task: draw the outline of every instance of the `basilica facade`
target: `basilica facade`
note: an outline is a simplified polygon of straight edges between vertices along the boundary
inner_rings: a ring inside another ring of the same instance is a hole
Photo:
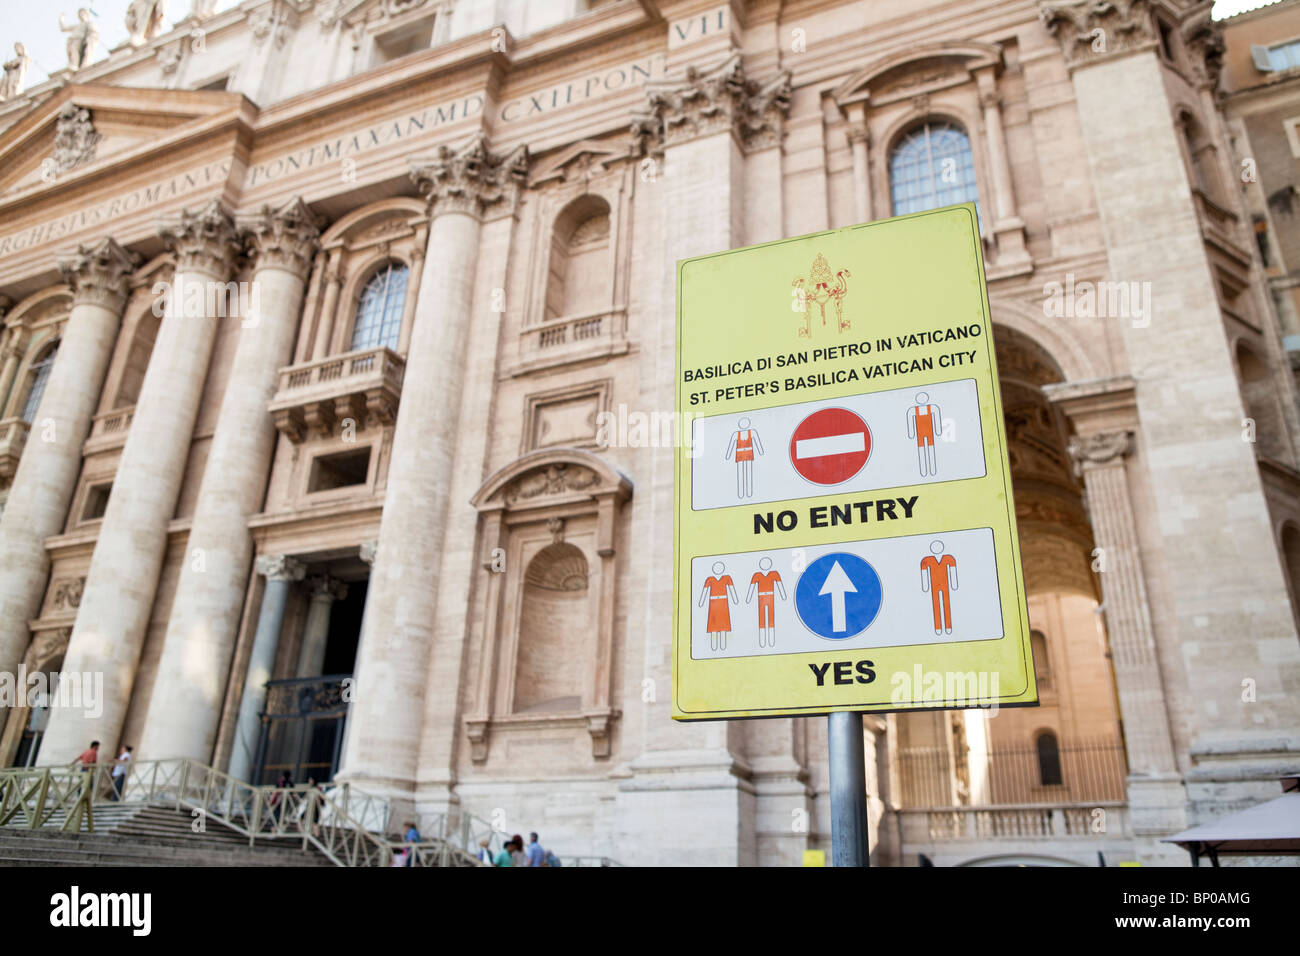
[[[635,864],[788,865],[830,844],[825,719],[787,718],[685,725],[671,721],[672,540],[675,262],[686,257],[972,200],[979,212],[1041,701],[1036,709],[872,715],[865,722],[874,863],[1184,861],[1159,838],[1271,796],[1300,756],[1300,458],[1300,414],[1219,94],[1222,29],[1195,0],[528,0],[248,0],[218,14],[202,3],[170,30],[137,10],[131,40],[94,58],[70,41],[69,66],[34,87],[8,79],[0,106],[0,496],[0,672],[56,673],[99,690],[98,699],[0,713],[0,766],[67,764],[92,741],[134,745],[137,761],[188,757],[252,782],[346,780],[414,816],[463,808],[563,851]],[[861,289],[855,321],[870,328],[869,290]]]

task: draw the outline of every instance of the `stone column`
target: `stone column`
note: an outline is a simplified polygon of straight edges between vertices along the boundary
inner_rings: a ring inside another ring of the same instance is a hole
[[[22,354],[18,347],[19,327],[4,328],[3,346],[0,350],[0,355],[3,359],[3,365],[0,369],[0,418],[4,418],[4,409],[8,402],[16,373]],[[13,304],[7,296],[0,295],[0,318],[4,317]]]
[[[994,190],[993,228],[998,240],[998,267],[1019,264],[1028,265],[1029,257],[1025,245],[1024,222],[1019,218],[1001,112],[1001,94],[997,91],[994,70],[990,67],[977,75],[984,120],[986,144]]]
[[[93,739],[100,739],[107,750],[115,746],[129,705],[139,656],[150,617],[167,544],[167,529],[175,510],[217,328],[215,289],[225,287],[239,246],[234,225],[215,199],[198,212],[183,211],[179,221],[161,226],[160,233],[173,250],[176,262],[171,290],[102,523],[65,663],[66,671],[103,673],[104,705],[98,717],[83,710],[53,707],[42,751],[45,764],[70,762]],[[218,708],[220,699],[204,703]]]
[[[139,750],[141,760],[184,756],[207,762],[211,757],[254,549],[246,522],[261,506],[277,433],[267,407],[277,387],[279,369],[290,362],[305,284],[319,230],[315,216],[298,197],[277,209],[267,207],[245,225],[248,246],[255,259],[249,300],[241,310],[239,337],[201,484]]]
[[[849,127],[846,134],[852,150],[853,162],[855,213],[857,222],[868,222],[873,219],[869,155],[870,139],[869,131],[865,118],[865,103],[853,103],[848,108]]]
[[[435,641],[435,587],[441,568],[445,523],[462,392],[461,383],[482,215],[492,206],[512,200],[526,173],[527,153],[521,148],[506,158],[493,155],[480,135],[458,150],[442,146],[432,158],[412,162],[412,177],[430,202],[432,220],[407,358],[375,565],[371,576],[346,748],[340,775],[399,797],[413,793],[421,734],[428,651]]]
[[[228,774],[240,780],[251,781],[261,729],[261,714],[265,705],[267,683],[272,675],[292,583],[304,578],[305,566],[291,556],[259,556],[255,563],[256,572],[267,579],[243,688]]]
[[[340,261],[343,248],[337,247],[330,250],[324,278],[325,291],[322,308],[318,319],[311,357],[313,361],[326,357],[329,353],[342,281]]]
[[[30,439],[19,462],[0,521],[0,672],[15,673],[29,643],[28,621],[38,615],[50,568],[43,541],[62,530],[82,462],[82,446],[88,434],[118,333],[131,275],[139,259],[108,238],[61,259],[58,266],[73,291],[73,303]]]
[[[1068,449],[1077,474],[1084,480],[1088,509],[1094,536],[1112,664],[1119,702],[1128,767],[1127,792],[1134,836],[1152,838],[1185,828],[1185,793],[1177,766],[1136,529],[1135,513],[1129,494],[1125,460],[1133,448],[1133,432],[1122,429],[1072,436]]]
[[[296,677],[313,677],[322,675],[329,634],[330,620],[333,603],[346,597],[348,588],[345,583],[329,575],[319,574],[308,579],[310,601],[298,661]]]
[[[673,511],[673,453],[666,449],[638,449],[632,523],[632,540],[644,542],[645,592],[624,598],[637,609],[637,628],[629,627],[622,741],[629,775],[620,781],[614,811],[614,841],[631,853],[629,863],[654,865],[659,863],[751,865],[759,860],[753,823],[758,814],[756,788],[739,721],[688,725],[670,719],[673,586],[672,536],[664,531]],[[636,187],[655,190],[651,200],[663,210],[659,247],[661,284],[646,290],[645,312],[658,323],[645,331],[641,407],[672,409],[674,400],[676,261],[743,245],[745,151],[779,140],[789,108],[789,75],[781,73],[761,82],[747,75],[737,53],[710,69],[688,69],[681,78],[647,84],[648,112],[634,121],[634,134],[643,138],[652,154],[662,150],[664,168],[653,184]],[[654,687],[653,701],[647,703],[641,694],[644,687]],[[655,822],[666,818],[681,823],[667,830]]]

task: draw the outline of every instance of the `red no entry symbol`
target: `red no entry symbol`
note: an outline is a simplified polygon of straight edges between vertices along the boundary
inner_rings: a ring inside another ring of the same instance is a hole
[[[835,485],[850,479],[862,469],[870,457],[871,447],[871,433],[865,421],[854,412],[841,408],[826,408],[813,413],[804,419],[796,429],[790,443],[789,451],[791,462],[798,473],[807,480],[822,485]]]

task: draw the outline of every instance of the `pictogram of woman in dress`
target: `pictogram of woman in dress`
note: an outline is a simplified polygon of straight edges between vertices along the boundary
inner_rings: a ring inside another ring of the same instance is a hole
[[[711,650],[716,651],[726,649],[726,639],[731,629],[729,603],[739,604],[732,577],[725,573],[725,565],[721,562],[715,562],[712,567],[712,575],[705,580],[697,606],[703,607],[708,601],[708,609],[706,629],[709,635]]]

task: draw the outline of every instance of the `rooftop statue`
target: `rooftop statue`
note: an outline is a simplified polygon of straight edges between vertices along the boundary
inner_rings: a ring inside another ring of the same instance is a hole
[[[11,99],[20,95],[24,91],[26,73],[32,59],[27,54],[25,45],[17,41],[14,45],[15,57],[3,63],[3,76],[0,80],[0,100]]]
[[[166,9],[166,0],[131,0],[126,13],[125,23],[129,36],[129,42],[134,47],[139,47],[155,37],[161,32],[164,25]]]
[[[89,64],[93,57],[96,44],[98,40],[98,30],[92,21],[90,9],[80,8],[77,15],[77,22],[68,25],[63,14],[59,14],[59,24],[62,31],[69,34],[66,44],[68,63],[68,69],[75,71]]]

